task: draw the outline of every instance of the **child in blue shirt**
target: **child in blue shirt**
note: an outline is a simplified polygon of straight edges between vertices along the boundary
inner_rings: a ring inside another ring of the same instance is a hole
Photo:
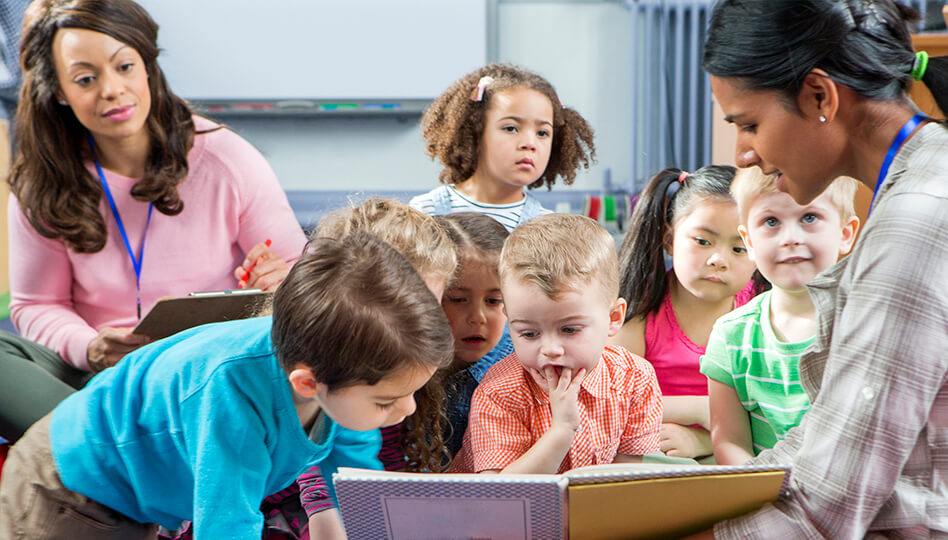
[[[0,537],[105,538],[154,538],[156,523],[173,530],[184,520],[193,520],[196,538],[261,538],[263,519],[258,507],[263,497],[289,485],[299,474],[317,463],[328,476],[339,466],[378,468],[379,427],[398,423],[415,409],[413,394],[437,369],[451,361],[452,334],[439,304],[410,263],[391,246],[362,231],[339,240],[315,238],[274,295],[272,316],[207,325],[186,331],[133,352],[64,402],[37,424],[11,449],[0,491]],[[306,436],[312,427],[320,434],[315,443]]]

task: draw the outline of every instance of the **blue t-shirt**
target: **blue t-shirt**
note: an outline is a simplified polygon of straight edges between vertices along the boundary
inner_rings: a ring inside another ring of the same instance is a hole
[[[173,530],[184,520],[192,520],[197,538],[261,538],[263,517],[258,508],[265,496],[285,488],[301,473],[318,463],[332,469],[323,471],[328,479],[339,465],[380,469],[376,456],[381,444],[378,430],[354,433],[324,417],[323,437],[317,444],[309,440],[301,425],[292,398],[289,383],[274,354],[270,336],[271,316],[201,326],[156,342],[131,353],[60,404],[52,414],[50,433],[52,455],[65,486],[141,522],[153,522]]]

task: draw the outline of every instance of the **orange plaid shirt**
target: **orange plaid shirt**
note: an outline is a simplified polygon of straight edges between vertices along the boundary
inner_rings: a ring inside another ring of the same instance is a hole
[[[601,360],[581,384],[579,395],[581,426],[557,472],[597,464],[612,463],[617,454],[638,455],[659,452],[659,432],[662,415],[661,395],[654,369],[647,361],[620,347],[604,347]],[[552,415],[548,394],[537,385],[523,368],[514,353],[491,367],[473,395],[468,428],[465,434],[462,447],[451,466],[452,472],[479,472],[485,470],[502,469],[526,453],[551,426]]]

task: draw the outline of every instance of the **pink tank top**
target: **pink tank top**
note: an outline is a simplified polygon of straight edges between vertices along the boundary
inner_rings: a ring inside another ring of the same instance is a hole
[[[705,353],[705,348],[696,345],[681,330],[673,309],[669,292],[656,312],[646,317],[645,336],[645,358],[653,365],[663,395],[668,396],[691,395],[703,396],[708,394],[707,377],[699,372],[699,357]],[[735,296],[735,308],[741,306],[755,296],[754,282],[749,282],[747,286]]]

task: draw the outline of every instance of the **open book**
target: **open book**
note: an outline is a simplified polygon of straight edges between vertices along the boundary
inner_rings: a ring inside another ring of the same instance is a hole
[[[716,522],[749,512],[777,499],[788,477],[790,466],[735,466],[644,464],[610,464],[576,469],[560,475],[448,474],[395,473],[341,467],[334,476],[340,510],[349,536],[356,538],[421,539],[482,539],[579,538],[583,539],[673,537],[700,531]]]

